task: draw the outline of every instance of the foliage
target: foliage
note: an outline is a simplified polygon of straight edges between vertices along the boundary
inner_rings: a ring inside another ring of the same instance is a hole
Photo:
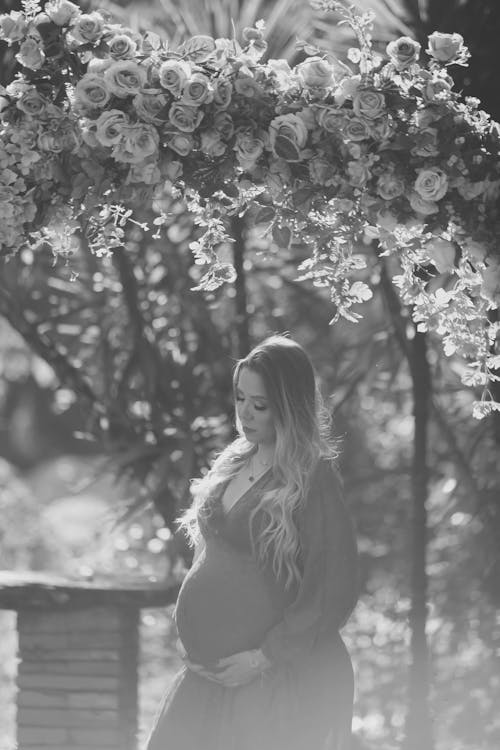
[[[499,130],[473,100],[454,94],[447,66],[467,63],[468,53],[459,35],[434,33],[429,38],[429,65],[419,64],[420,44],[405,36],[388,44],[386,61],[371,48],[371,15],[358,16],[334,2],[315,2],[316,7],[338,11],[357,33],[358,46],[350,49],[348,67],[323,51],[304,45],[305,60],[292,68],[283,60],[261,61],[266,49],[262,24],[245,30],[243,47],[237,41],[196,35],[174,50],[153,34],[137,35],[96,11],[84,15],[68,0],[52,0],[40,14],[32,2],[24,12],[1,16],[1,36],[20,47],[17,56],[25,71],[5,89],[3,111],[4,251],[16,251],[39,226],[57,254],[74,252],[80,216],[86,215],[85,231],[90,248],[98,256],[124,244],[124,224],[134,220],[129,205],[159,198],[167,184],[175,184],[205,231],[191,246],[198,264],[210,266],[197,288],[209,290],[235,278],[231,264],[222,261],[215,249],[228,239],[226,217],[244,213],[284,248],[300,237],[310,255],[299,267],[302,276],[328,288],[338,316],[359,319],[352,306],[369,298],[372,292],[358,274],[365,264],[355,244],[367,231],[394,260],[394,280],[404,301],[412,306],[421,330],[434,330],[443,338],[446,354],[457,353],[468,360],[463,382],[484,388],[473,413],[479,418],[498,406],[488,389],[499,361],[494,350],[499,328],[489,314],[499,300],[499,259],[496,245]],[[167,219],[162,211],[155,221],[159,228]],[[26,220],[23,233],[17,229],[22,215]]]

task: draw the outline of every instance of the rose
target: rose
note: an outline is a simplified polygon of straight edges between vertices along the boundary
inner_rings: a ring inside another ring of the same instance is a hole
[[[212,99],[213,95],[210,84],[210,79],[204,74],[194,72],[186,82],[183,87],[182,90],[181,102],[191,106],[198,106],[204,103],[208,103]]]
[[[347,99],[353,99],[358,89],[361,82],[361,78],[360,74],[355,76],[350,76],[342,79],[334,94],[335,102],[338,106],[342,106]]]
[[[172,160],[167,163],[163,168],[164,178],[173,182],[174,182],[182,176],[183,171],[183,167],[182,163],[176,160]]]
[[[461,245],[463,249],[471,259],[475,262],[482,262],[486,259],[487,251],[484,244],[471,238],[467,238],[461,241]]]
[[[104,29],[104,19],[97,10],[87,14],[83,14],[74,19],[71,28],[71,35],[79,44],[96,43],[102,38]]]
[[[275,79],[277,87],[282,91],[289,89],[292,84],[292,70],[286,60],[278,59],[269,59],[267,62],[267,70],[269,77]]]
[[[308,130],[302,118],[295,114],[285,114],[277,117],[272,120],[269,126],[270,145],[273,152],[276,156],[283,158],[288,162],[301,161],[301,150],[306,144],[308,136]]]
[[[422,95],[425,102],[433,102],[437,100],[443,100],[449,97],[452,87],[452,83],[446,79],[442,78],[428,79],[422,88]]]
[[[76,16],[81,13],[80,8],[76,5],[68,0],[49,0],[49,2],[45,5],[44,10],[52,22],[58,26],[66,26]]]
[[[168,120],[168,113],[167,108],[169,101],[169,97],[159,89],[148,89],[141,92],[136,95],[133,100],[134,107],[137,114],[142,120],[151,123],[160,123]]]
[[[252,98],[261,95],[263,92],[262,86],[257,83],[252,77],[247,76],[239,78],[235,81],[234,87],[236,92],[248,98]]]
[[[314,157],[309,163],[309,174],[312,182],[321,185],[325,185],[332,179],[332,173],[334,170],[332,164],[326,159],[322,157]]]
[[[412,191],[408,198],[410,204],[412,208],[416,213],[424,215],[431,215],[437,213],[439,209],[436,203],[423,199],[416,191]]]
[[[158,149],[159,141],[159,136],[157,131],[152,125],[143,123],[138,123],[127,129],[126,134],[112,150],[112,155],[115,160],[133,164],[137,164],[156,153]]]
[[[302,85],[308,87],[326,88],[334,84],[334,69],[332,65],[322,58],[318,56],[314,56],[307,59],[296,66],[295,71]]]
[[[418,175],[415,181],[414,186],[416,192],[424,201],[437,201],[444,197],[448,189],[448,178],[444,171],[436,167],[434,168],[426,168],[419,170]]]
[[[244,170],[248,170],[252,169],[263,152],[264,148],[264,141],[255,135],[252,130],[244,129],[237,132],[234,148],[239,164]]]
[[[179,96],[184,86],[191,74],[191,67],[187,62],[179,60],[167,60],[159,67],[159,78],[161,86],[169,91],[175,96]]]
[[[367,139],[370,135],[366,122],[360,119],[354,117],[346,120],[343,126],[342,131],[346,139],[355,142]]]
[[[110,92],[120,98],[126,98],[127,96],[137,94],[145,84],[146,80],[146,73],[137,63],[127,60],[122,60],[114,63],[104,71],[104,78]]]
[[[77,102],[85,107],[98,108],[104,107],[110,99],[110,93],[103,77],[100,75],[92,73],[86,73],[78,82],[75,88],[75,98]]]
[[[197,108],[177,102],[172,105],[169,114],[169,120],[174,126],[183,132],[193,132],[199,126],[205,114]]]
[[[74,152],[81,144],[81,135],[76,130],[74,124],[70,121],[64,119],[56,123],[48,130],[39,134],[37,142],[38,147],[44,151],[49,151],[55,153],[60,153],[63,151],[69,151]]]
[[[448,240],[437,237],[425,244],[425,249],[435,267],[439,273],[445,273],[454,269],[456,252],[456,248],[454,244]]]
[[[224,111],[221,111],[216,113],[214,117],[213,124],[214,128],[223,140],[229,140],[233,136],[234,132],[234,125],[232,117],[230,114]]]
[[[28,28],[23,13],[17,11],[13,11],[9,14],[4,14],[0,15],[0,39],[3,39],[10,44],[21,41],[25,36]]]
[[[360,188],[364,187],[371,175],[369,168],[366,164],[361,161],[349,161],[347,165],[347,173],[349,180],[349,182],[353,187]]]
[[[38,117],[44,113],[47,107],[48,100],[39,93],[34,87],[27,90],[16,102],[16,107],[27,115],[34,117]]]
[[[369,120],[373,120],[379,117],[385,112],[386,108],[385,97],[383,93],[372,89],[362,88],[364,89],[358,89],[354,95],[353,102],[353,110],[358,117],[365,118]]]
[[[386,208],[381,208],[377,213],[377,225],[383,229],[389,232],[393,232],[399,223],[397,216],[390,211]]]
[[[147,163],[143,164],[131,164],[127,178],[127,182],[141,182],[148,185],[156,184],[160,181],[161,177],[160,171],[157,165],[153,163]]]
[[[96,137],[96,122],[92,120],[85,120],[81,127],[81,133],[83,142],[93,149],[99,148],[100,144]]]
[[[320,109],[318,117],[318,125],[328,132],[338,133],[343,125],[344,123],[344,113],[337,109],[328,107]]]
[[[99,144],[106,147],[110,147],[117,144],[121,140],[130,121],[126,113],[120,110],[112,109],[102,113],[96,121],[95,135]]]
[[[484,192],[486,188],[486,181],[471,182],[462,177],[456,186],[457,190],[462,197],[467,201],[472,200],[476,198]]]
[[[377,181],[377,193],[385,200],[392,200],[405,193],[405,184],[403,180],[391,172],[381,174]]]
[[[411,154],[414,155],[424,157],[430,157],[437,156],[439,152],[438,145],[438,132],[436,128],[431,127],[427,127],[420,130],[416,135],[416,143],[411,149]]]
[[[108,47],[110,55],[116,60],[122,60],[134,58],[137,48],[137,43],[126,34],[117,34],[108,41]]]
[[[165,134],[166,138],[166,145],[171,149],[181,156],[185,156],[190,153],[194,146],[194,140],[192,136],[182,132],[177,132],[168,132]]]
[[[32,70],[38,70],[42,67],[45,60],[45,55],[38,40],[32,37],[31,37],[24,40],[19,47],[19,51],[15,56],[18,61],[24,66]]]
[[[222,109],[226,109],[230,104],[232,95],[233,87],[231,82],[227,80],[223,79],[218,79],[215,85],[214,94],[214,102],[218,108]]]
[[[447,33],[435,32],[428,37],[428,44],[427,53],[436,60],[443,63],[448,64],[462,61],[468,57],[468,51],[464,44],[464,39],[459,33]]]
[[[219,133],[214,129],[208,129],[210,130],[203,131],[201,135],[201,151],[211,157],[220,157],[226,150],[226,145],[221,141]]]
[[[386,51],[393,65],[399,70],[404,70],[414,63],[418,61],[421,48],[420,44],[409,37],[405,36],[391,42],[386,46]]]

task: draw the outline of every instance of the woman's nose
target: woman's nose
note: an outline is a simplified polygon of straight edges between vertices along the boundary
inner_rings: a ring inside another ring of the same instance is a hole
[[[250,416],[250,411],[249,404],[248,402],[244,402],[241,407],[240,410],[241,417],[242,417],[244,421],[246,418]]]

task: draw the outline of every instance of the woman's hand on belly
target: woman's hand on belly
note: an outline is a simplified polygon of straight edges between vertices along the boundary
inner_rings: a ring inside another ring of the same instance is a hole
[[[192,671],[225,687],[238,687],[249,683],[271,666],[271,664],[262,651],[258,649],[240,652],[219,660],[216,665],[213,671],[208,670],[204,667],[186,660],[186,666]]]

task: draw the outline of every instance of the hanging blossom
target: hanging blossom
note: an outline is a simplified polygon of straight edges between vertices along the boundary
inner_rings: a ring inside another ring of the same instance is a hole
[[[401,269],[393,278],[402,300],[410,306],[419,329],[434,331],[442,338],[445,353],[465,358],[464,382],[484,390],[473,411],[478,418],[500,407],[488,390],[499,369],[497,310],[500,302],[499,201],[500,186],[499,127],[480,107],[480,101],[455,93],[450,67],[467,64],[469,53],[460,34],[432,33],[425,51],[407,35],[388,43],[385,56],[372,50],[373,14],[356,14],[333,0],[314,0],[316,9],[336,11],[354,30],[357,42],[349,51],[347,65],[328,51],[302,44],[305,60],[292,67],[284,60],[267,59],[264,23],[243,30],[242,41],[195,36],[173,50],[154,33],[139,34],[117,23],[103,11],[84,13],[69,0],[49,0],[42,10],[35,0],[28,0],[22,10],[0,15],[0,37],[13,47],[22,71],[0,92],[0,252],[6,255],[43,239],[50,242],[55,253],[70,254],[79,250],[75,235],[85,226],[91,248],[101,256],[123,243],[134,206],[159,204],[166,189],[183,196],[201,231],[192,246],[196,264],[207,267],[197,289],[212,289],[235,278],[234,269],[218,257],[218,248],[230,240],[228,218],[244,214],[280,248],[298,241],[310,251],[299,269],[300,278],[329,289],[337,318],[360,319],[354,307],[372,296],[362,272],[366,264],[361,242],[376,241],[380,253]],[[155,220],[157,238],[165,218]]]

